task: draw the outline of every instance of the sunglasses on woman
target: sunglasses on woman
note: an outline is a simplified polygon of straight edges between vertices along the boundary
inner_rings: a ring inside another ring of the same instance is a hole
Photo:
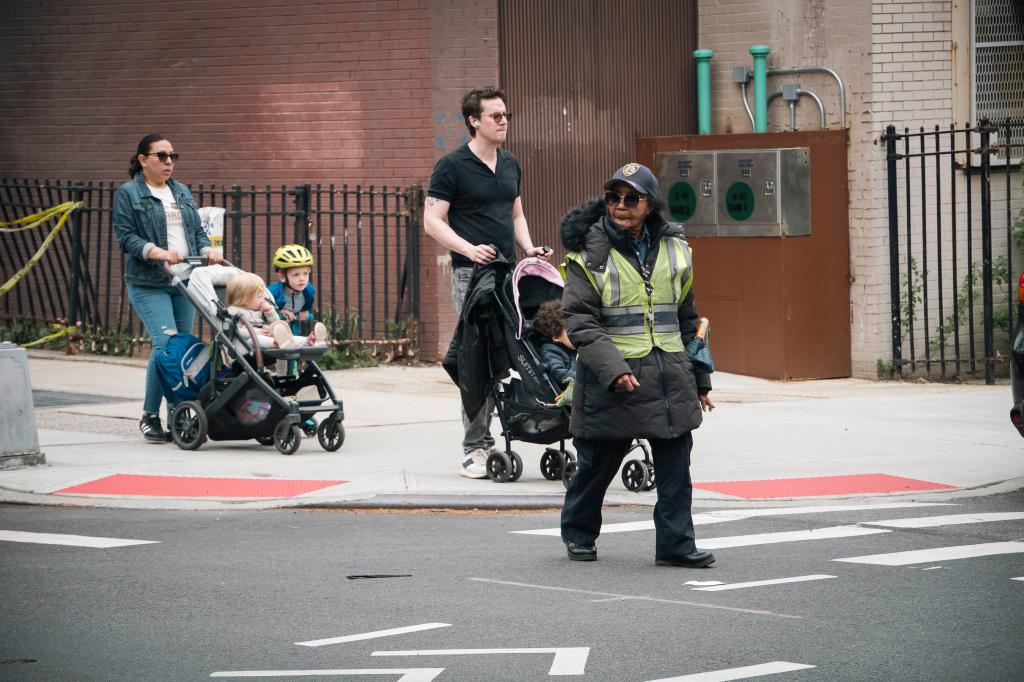
[[[627,209],[633,209],[639,206],[640,202],[648,197],[637,193],[629,193],[622,195],[615,192],[607,192],[604,197],[606,205],[610,207],[618,206],[621,201]]]
[[[165,163],[168,159],[176,163],[180,156],[178,152],[173,152],[169,153],[164,151],[159,151],[157,152],[144,154],[144,156],[156,156],[161,163]]]

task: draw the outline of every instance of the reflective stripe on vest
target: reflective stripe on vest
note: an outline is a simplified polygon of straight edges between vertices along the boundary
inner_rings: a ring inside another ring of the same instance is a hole
[[[684,348],[678,326],[678,309],[690,289],[692,282],[692,254],[686,242],[673,237],[663,238],[650,278],[651,290],[649,295],[642,276],[622,254],[615,249],[611,249],[604,273],[596,272],[587,267],[580,253],[576,252],[567,255],[567,259],[578,262],[602,299],[601,322],[613,343],[625,358],[645,357],[655,345],[668,352],[682,352]]]

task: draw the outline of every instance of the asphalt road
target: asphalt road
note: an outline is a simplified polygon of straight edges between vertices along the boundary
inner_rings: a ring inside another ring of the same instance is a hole
[[[699,508],[698,544],[713,547],[719,562],[707,570],[654,567],[649,508],[607,509],[605,527],[621,531],[601,536],[597,563],[570,563],[557,536],[542,534],[557,527],[557,513],[412,514],[311,511],[200,513],[0,506],[0,680],[193,680],[279,672],[284,679],[367,680],[544,680],[555,674],[590,680],[649,682],[723,670],[765,666],[710,679],[731,679],[778,670],[773,680],[1024,680],[1024,492],[957,500],[953,504],[871,509],[759,511],[760,516],[707,514],[716,507]],[[103,548],[24,542],[41,538],[12,531],[151,541],[145,544]],[[967,547],[957,553],[1009,552],[953,559],[948,547]],[[887,501],[877,499],[829,501],[846,507]],[[374,632],[361,640],[323,641]],[[787,501],[767,509],[809,506]],[[903,553],[946,549],[946,555]],[[743,585],[793,577],[800,581]]]

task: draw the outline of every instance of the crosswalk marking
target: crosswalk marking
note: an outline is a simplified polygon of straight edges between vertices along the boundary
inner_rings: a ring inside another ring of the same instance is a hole
[[[799,582],[812,581],[836,578],[838,576],[823,574],[808,575],[755,581],[738,583],[730,583],[712,586],[697,587],[693,588],[696,591],[722,591],[783,584]]]
[[[835,526],[823,528],[795,531],[790,531],[699,539],[698,544],[701,549],[717,549],[799,541],[820,540],[871,535],[893,532],[885,529],[865,528],[858,526]]]
[[[151,541],[75,535],[0,530],[0,541],[4,541],[39,544],[72,546],[96,548],[111,548],[147,544],[157,544],[159,541]]]
[[[482,649],[449,649],[427,650],[387,651],[373,651],[370,656],[431,656],[464,655],[523,654],[555,654],[549,671],[548,676],[584,675],[590,647],[555,647],[553,648],[504,648]]]
[[[443,623],[427,623],[423,624],[389,629],[323,639],[295,643],[300,646],[317,647],[332,644],[359,641],[433,629],[452,626],[451,624]]]
[[[210,677],[223,678],[289,677],[310,676],[333,676],[337,675],[358,676],[401,675],[395,682],[430,682],[444,672],[445,668],[398,668],[396,669],[323,669],[301,670],[259,670],[237,671],[223,671],[211,673]]]
[[[757,665],[727,669],[654,680],[649,682],[725,682],[731,680],[747,679],[762,676],[813,668],[817,666],[783,661],[773,661],[773,662]]]
[[[978,513],[951,515],[941,515],[924,517],[900,518],[877,521],[861,522],[862,525],[881,526],[895,528],[925,528],[952,525],[957,525],[1004,521],[1024,519],[1024,512],[994,512],[992,513]]]
[[[1005,554],[1024,553],[1024,542],[1009,541],[956,546],[861,556],[834,559],[833,561],[890,566],[898,566]]]
[[[771,516],[811,514],[887,509],[896,509],[941,506],[957,506],[952,503],[928,503],[902,502],[897,503],[841,505],[765,508],[751,508],[720,510],[695,514],[693,516],[693,525],[703,525]],[[601,529],[601,534],[654,530],[653,520],[612,524],[604,524]],[[532,530],[510,531],[515,534],[550,536],[560,537],[560,528],[545,528]]]

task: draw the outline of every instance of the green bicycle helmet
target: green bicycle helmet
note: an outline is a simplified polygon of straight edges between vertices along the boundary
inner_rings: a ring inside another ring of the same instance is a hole
[[[311,252],[304,246],[297,244],[287,244],[278,248],[275,252],[273,258],[273,263],[276,269],[283,270],[298,267],[312,266],[314,262]]]

